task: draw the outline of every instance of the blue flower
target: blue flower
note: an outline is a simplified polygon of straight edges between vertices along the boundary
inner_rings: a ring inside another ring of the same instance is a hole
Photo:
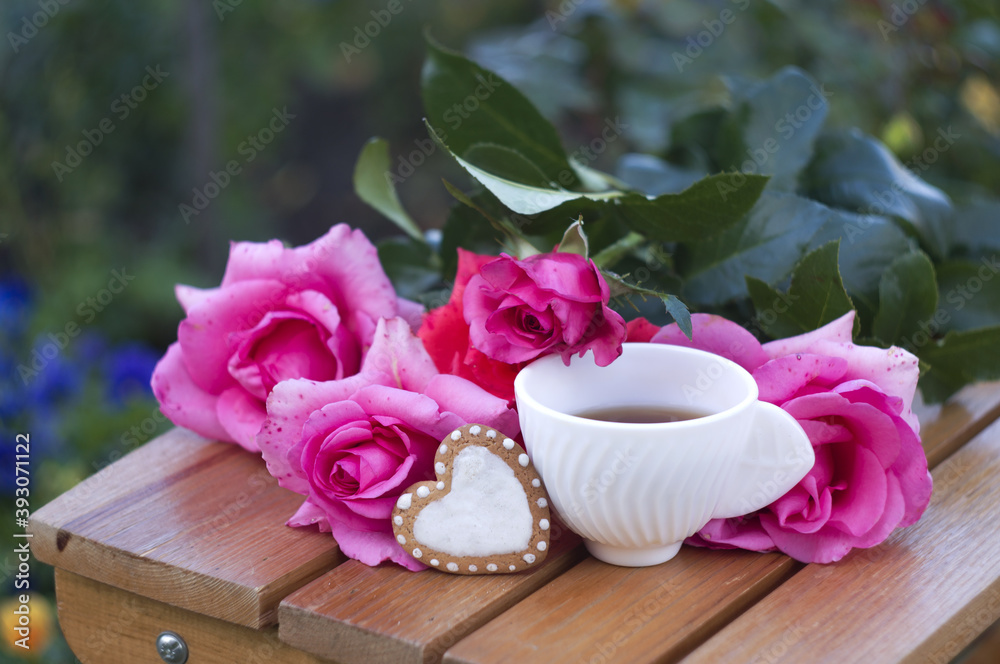
[[[50,406],[56,403],[70,399],[78,392],[84,381],[85,376],[83,368],[66,356],[66,351],[59,349],[45,337],[36,340],[35,348],[38,352],[37,359],[34,351],[25,366],[30,365],[32,374],[27,376],[25,390],[29,404],[33,406]],[[33,363],[36,358],[41,364],[40,368],[35,369],[38,364]]]
[[[105,368],[108,384],[109,400],[117,404],[123,404],[134,398],[152,398],[150,382],[153,371],[160,358],[160,354],[147,345],[136,342],[117,347],[111,352]]]
[[[22,335],[26,328],[33,300],[31,291],[26,281],[18,275],[8,275],[0,278],[0,336],[11,338]]]

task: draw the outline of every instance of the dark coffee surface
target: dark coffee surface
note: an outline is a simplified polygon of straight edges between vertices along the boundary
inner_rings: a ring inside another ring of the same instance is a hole
[[[578,417],[595,420],[623,423],[659,423],[683,421],[706,416],[708,412],[694,409],[660,406],[616,406],[589,409],[573,414]]]

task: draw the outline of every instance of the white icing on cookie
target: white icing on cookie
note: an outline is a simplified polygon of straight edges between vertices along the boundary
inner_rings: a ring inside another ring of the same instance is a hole
[[[427,486],[421,486],[417,489],[416,493],[419,498],[425,498],[429,496],[430,491]]]
[[[519,464],[523,467],[527,467],[529,463],[529,458],[527,454],[519,454],[518,460]]]
[[[413,537],[426,547],[456,556],[484,558],[488,556],[515,553],[526,549],[531,542],[533,521],[524,488],[510,467],[501,459],[484,447],[470,446],[462,450],[454,459],[450,493],[440,499],[425,506],[416,517],[413,528]]]
[[[412,503],[412,494],[408,493],[403,493],[397,501],[397,507],[402,510],[409,509]]]

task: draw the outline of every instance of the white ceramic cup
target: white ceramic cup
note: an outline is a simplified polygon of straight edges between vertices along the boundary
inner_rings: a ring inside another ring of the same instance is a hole
[[[814,465],[814,453],[807,436],[795,419],[776,406],[758,400],[758,389],[752,376],[740,366],[718,355],[683,347],[650,343],[625,343],[622,355],[607,367],[597,367],[590,353],[566,366],[558,355],[543,357],[520,371],[514,384],[519,417],[526,448],[545,485],[553,505],[566,525],[584,538],[588,550],[600,560],[625,567],[661,564],[676,555],[684,539],[699,531],[709,520],[746,514],[767,505],[796,485]],[[698,410],[709,414],[691,420],[645,424],[610,422],[577,417],[573,414],[597,408],[661,406]]]

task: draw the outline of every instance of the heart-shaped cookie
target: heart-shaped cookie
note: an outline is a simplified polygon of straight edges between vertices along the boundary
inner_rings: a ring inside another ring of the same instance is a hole
[[[432,567],[455,574],[499,574],[517,572],[537,565],[543,561],[549,548],[550,518],[548,499],[539,477],[523,448],[504,434],[484,425],[469,424],[453,432],[442,441],[435,456],[436,480],[414,483],[399,498],[392,514],[393,531],[400,545],[416,559]]]

